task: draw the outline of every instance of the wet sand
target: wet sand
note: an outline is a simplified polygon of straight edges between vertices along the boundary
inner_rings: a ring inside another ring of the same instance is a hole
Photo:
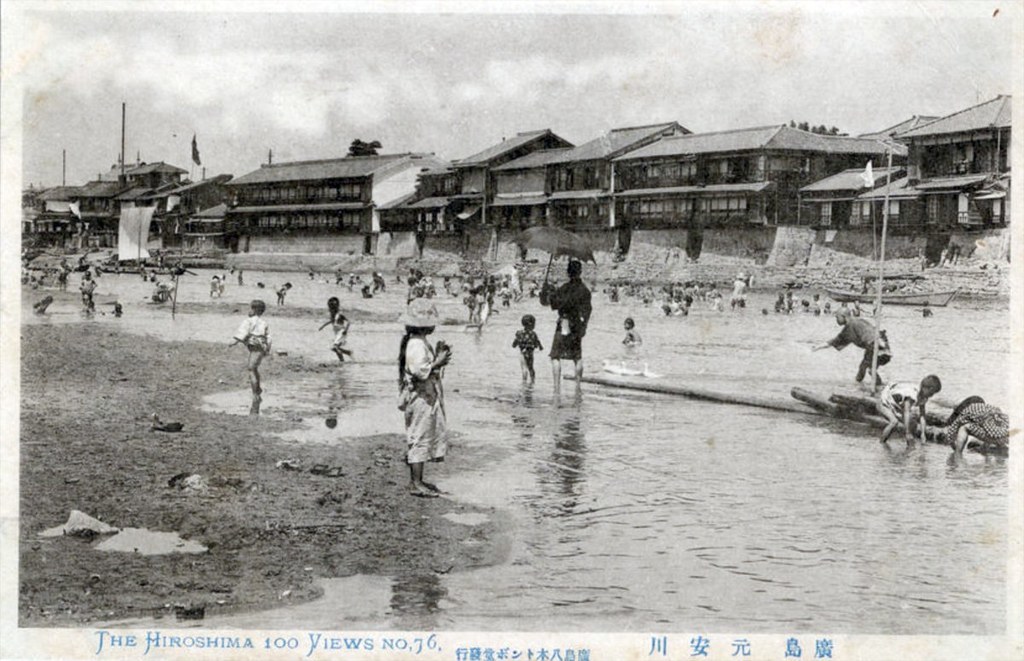
[[[367,574],[417,577],[502,563],[508,555],[508,518],[502,511],[468,505],[452,498],[424,499],[407,496],[403,438],[395,433],[342,440],[332,445],[290,442],[279,435],[299,429],[300,413],[288,420],[222,414],[200,407],[206,394],[245,387],[244,359],[237,347],[199,342],[168,343],[124,332],[107,322],[23,326],[22,331],[22,404],[20,456],[20,626],[76,626],[93,622],[174,614],[176,607],[203,608],[206,616],[271,608],[318,597],[320,579]],[[173,532],[208,547],[207,553],[151,555],[96,550],[97,539],[38,537],[41,531],[64,522],[75,508],[116,527]],[[290,379],[330,372],[344,367],[316,365],[295,357],[279,356],[261,368],[267,389],[286,390]],[[480,451],[461,447],[456,437],[449,461],[431,468],[440,484],[460,470],[487,461]],[[169,479],[182,472],[200,474],[208,488],[199,492],[168,486]],[[181,434],[151,431],[151,414],[185,425]],[[308,469],[318,463],[343,469],[342,478],[311,474]],[[303,470],[289,471],[274,467],[282,459],[299,459]],[[480,523],[471,529],[461,523],[467,517]],[[76,292],[59,293],[59,298],[77,299]]]

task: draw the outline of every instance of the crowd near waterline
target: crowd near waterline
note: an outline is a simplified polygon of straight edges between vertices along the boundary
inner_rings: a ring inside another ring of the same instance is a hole
[[[457,354],[442,340],[433,343],[430,337],[440,325],[454,327],[451,319],[442,319],[436,303],[449,298],[459,302],[466,309],[463,331],[489,333],[488,319],[497,314],[514,314],[524,301],[536,299],[551,317],[539,321],[534,314],[522,314],[517,329],[507,342],[510,356],[517,356],[521,381],[532,385],[540,371],[535,354],[546,351],[551,367],[552,391],[558,397],[564,380],[571,380],[578,394],[584,384],[583,359],[586,336],[592,325],[593,289],[582,281],[582,262],[571,258],[563,268],[560,260],[543,282],[523,277],[523,268],[507,268],[493,275],[428,276],[415,268],[395,274],[395,282],[405,288],[405,305],[396,325],[404,329],[397,351],[398,414],[404,421],[410,494],[424,498],[437,498],[443,491],[424,477],[424,465],[445,460],[450,432],[445,405],[444,376],[446,369],[458,369]],[[928,373],[915,382],[886,382],[879,368],[888,365],[895,357],[886,329],[876,329],[873,310],[862,310],[859,304],[835,303],[818,292],[779,290],[773,308],[746,309],[753,277],[740,271],[725,296],[716,283],[686,282],[656,284],[610,280],[597,294],[613,305],[620,302],[660,311],[667,317],[687,318],[698,307],[711,314],[744,315],[753,330],[760,315],[833,315],[840,332],[810,350],[857,348],[863,354],[853,381],[877,398],[877,413],[888,421],[880,439],[884,444],[901,427],[908,447],[927,438],[928,401],[942,390],[940,375]],[[1009,438],[1007,414],[975,394],[963,399],[935,433],[959,455],[969,443],[1005,449]],[[244,346],[252,415],[259,415],[264,390],[259,366],[274,350],[266,300],[254,298],[228,345]],[[654,376],[633,354],[641,349],[656,355],[659,348],[646,343],[634,317],[593,319],[604,328],[622,327],[622,344],[626,359],[605,366],[612,374]],[[346,359],[359,359],[347,345],[350,332],[358,334],[358,328],[344,312],[338,295],[326,301],[326,316],[315,331],[332,328],[326,346],[343,370]],[[367,278],[339,271],[329,274],[310,269],[307,278],[320,284],[332,284],[366,300],[388,290],[384,274],[375,272]],[[178,265],[165,270],[163,278],[142,267],[138,275],[153,286],[151,302],[160,306],[174,301],[179,279],[193,274]],[[91,267],[80,276],[81,315],[86,321],[98,315],[124,315],[122,302],[114,301],[110,309],[97,312],[95,294],[102,271]],[[64,261],[57,270],[38,275],[25,271],[22,283],[34,290],[66,290],[73,267]],[[210,299],[223,297],[229,278],[245,287],[241,269],[210,276]],[[287,306],[287,294],[297,286],[289,282],[276,284],[256,282],[256,290],[274,290],[276,306]],[[54,297],[47,294],[32,304],[35,315],[46,315]],[[921,317],[930,318],[934,313],[927,305],[921,309]],[[515,372],[494,377],[515,379]],[[563,363],[572,370],[563,378]],[[548,337],[542,329],[554,327]]]

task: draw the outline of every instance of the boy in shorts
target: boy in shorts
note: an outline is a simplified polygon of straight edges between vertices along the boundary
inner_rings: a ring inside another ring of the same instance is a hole
[[[263,320],[261,316],[266,310],[266,305],[262,300],[256,299],[251,302],[248,317],[242,321],[229,346],[241,343],[249,350],[249,356],[247,368],[253,399],[253,408],[257,413],[262,391],[258,368],[264,357],[270,353],[271,341],[267,322]]]

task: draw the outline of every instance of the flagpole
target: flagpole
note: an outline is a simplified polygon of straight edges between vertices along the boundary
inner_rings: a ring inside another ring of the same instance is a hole
[[[887,158],[886,191],[884,199],[882,231],[880,243],[879,260],[879,266],[875,312],[875,337],[872,355],[872,392],[877,392],[878,378],[877,374],[878,364],[878,355],[881,339],[882,299],[882,291],[884,279],[884,268],[885,252],[890,200],[890,189],[892,166],[892,145],[887,143]]]

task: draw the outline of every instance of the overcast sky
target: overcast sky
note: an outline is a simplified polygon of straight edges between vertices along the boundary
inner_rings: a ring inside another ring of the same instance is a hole
[[[915,114],[946,114],[1011,91],[1013,22],[1020,22],[1019,5],[994,14],[997,2],[898,5],[881,1],[843,6],[776,4],[673,4],[671,15],[246,13],[44,11],[30,13],[20,35],[27,46],[18,73],[24,74],[23,161],[25,183],[60,184],[62,148],[67,149],[69,185],[84,183],[116,162],[119,149],[121,101],[127,102],[127,157],[190,166],[190,140],[195,132],[207,174],[231,173],[237,176],[258,167],[272,148],[275,162],[343,156],[353,138],[381,140],[385,152],[428,151],[449,159],[464,157],[517,132],[547,127],[578,145],[611,128],[674,120],[697,132],[806,120],[855,134],[884,128]]]

